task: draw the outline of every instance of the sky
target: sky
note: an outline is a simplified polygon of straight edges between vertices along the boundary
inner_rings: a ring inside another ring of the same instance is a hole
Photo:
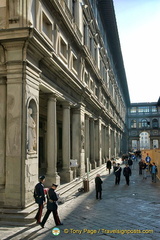
[[[128,85],[131,103],[146,102],[157,102],[160,96],[160,0],[113,0],[114,5],[121,48],[124,64]]]

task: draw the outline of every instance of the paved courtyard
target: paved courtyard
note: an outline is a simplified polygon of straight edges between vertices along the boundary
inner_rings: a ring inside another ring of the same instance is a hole
[[[95,197],[94,180],[90,184],[90,191],[87,193],[77,193],[71,196],[69,200],[63,204],[59,205],[59,215],[64,225],[55,230],[55,228],[53,219],[51,214],[43,230],[40,226],[35,225],[27,228],[8,228],[1,226],[0,229],[0,239],[10,240],[8,239],[17,240],[21,239],[34,240],[46,240],[57,239],[76,240],[81,239],[88,240],[92,239],[105,240],[112,240],[114,239],[119,240],[123,239],[132,240],[138,239],[149,240],[156,240],[160,239],[160,182],[152,183],[149,173],[146,180],[144,180],[138,171],[138,162],[135,162],[133,167],[130,186],[126,185],[122,174],[120,185],[114,185],[114,174],[109,175],[107,171],[103,171],[101,176],[103,181],[103,187],[102,200],[96,200]],[[123,169],[124,165],[121,166]]]

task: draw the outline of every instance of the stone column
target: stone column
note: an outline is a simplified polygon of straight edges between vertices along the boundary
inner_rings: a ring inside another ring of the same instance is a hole
[[[106,126],[102,125],[102,163],[105,163],[105,127]]]
[[[6,82],[5,78],[1,78],[0,81],[0,114],[0,188],[4,188],[5,184],[5,151],[6,133],[6,129],[5,125],[6,121],[5,117],[6,115]]]
[[[97,166],[101,166],[102,162],[102,139],[101,124],[101,120],[100,118],[96,121],[95,130],[95,156],[97,164]]]
[[[90,146],[89,131],[89,117],[90,116],[86,115],[85,120],[85,168],[87,172],[87,159],[88,157],[89,161],[90,162]],[[89,165],[91,164],[89,162]]]
[[[85,142],[85,137],[84,133],[85,127],[84,112],[85,108],[84,105],[81,104],[78,108],[73,109],[72,120],[72,159],[76,159],[78,160],[78,164],[79,166],[77,170],[77,175],[81,176],[83,177],[85,173],[85,154],[84,150]]]
[[[92,118],[90,118],[90,160],[92,167],[92,169],[95,169],[96,168],[95,155],[95,126],[94,119]]]
[[[117,154],[117,144],[118,140],[117,136],[117,132],[118,131],[114,130],[114,155],[116,158]]]
[[[66,102],[67,103],[63,103],[63,118],[62,141],[62,153],[63,167],[63,171],[61,173],[61,180],[65,182],[71,182],[69,181],[73,180],[73,171],[71,171],[70,164],[70,104]]]
[[[56,98],[54,94],[52,94],[48,96],[47,116],[47,167],[46,184],[47,186],[51,186],[52,183],[58,184],[59,186],[60,182],[60,178],[57,173],[57,128],[56,109]]]
[[[110,129],[111,132],[110,133],[111,138],[110,136],[111,142],[110,144],[111,148],[111,159],[114,155],[114,138],[113,129]]]

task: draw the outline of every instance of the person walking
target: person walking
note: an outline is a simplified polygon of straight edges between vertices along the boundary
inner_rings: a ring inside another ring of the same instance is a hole
[[[96,199],[102,199],[102,184],[103,182],[100,177],[100,173],[99,175],[98,173],[95,179],[95,183],[96,193]]]
[[[119,186],[121,174],[122,168],[121,168],[119,163],[118,163],[116,168],[114,172],[115,176],[115,185],[117,185],[118,184]]]
[[[139,175],[142,175],[142,167],[143,163],[142,158],[139,162]]]
[[[132,173],[132,172],[129,166],[128,165],[127,163],[126,166],[123,170],[123,175],[124,175],[126,180],[126,184],[129,186],[130,181],[130,177]]]
[[[45,202],[44,186],[44,184],[43,184],[45,181],[45,176],[40,176],[39,179],[39,183],[37,184],[36,185],[34,189],[34,195],[35,201],[38,205],[38,211],[35,217],[36,221],[37,219],[37,224],[40,224],[41,218],[42,216],[43,206]]]
[[[52,187],[48,190],[47,197],[47,210],[45,214],[41,223],[40,224],[43,229],[44,227],[44,226],[51,212],[53,213],[53,216],[56,226],[61,225],[63,225],[60,220],[58,214],[58,210],[57,212],[58,207],[57,203],[58,197],[55,191],[58,185],[54,184],[52,184]]]
[[[157,167],[153,161],[151,169],[152,178],[152,182],[156,183],[156,175],[158,171],[157,172]]]
[[[128,162],[129,167],[132,169],[133,163],[132,159],[129,157]]]
[[[109,171],[109,175],[110,173],[111,168],[112,164],[110,158],[107,162],[106,167],[106,171],[108,168]]]
[[[145,159],[146,165],[146,171],[148,168],[149,173],[151,170],[151,163],[150,165],[151,161],[151,158],[147,152],[147,155]]]
[[[147,166],[144,159],[143,161],[142,159],[142,171],[143,179],[147,179],[146,172],[146,166]]]

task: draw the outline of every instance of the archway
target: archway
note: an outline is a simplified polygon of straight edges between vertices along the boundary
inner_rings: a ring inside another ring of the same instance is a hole
[[[148,132],[144,131],[140,133],[139,138],[140,146],[140,150],[146,149],[150,149],[150,136]]]

